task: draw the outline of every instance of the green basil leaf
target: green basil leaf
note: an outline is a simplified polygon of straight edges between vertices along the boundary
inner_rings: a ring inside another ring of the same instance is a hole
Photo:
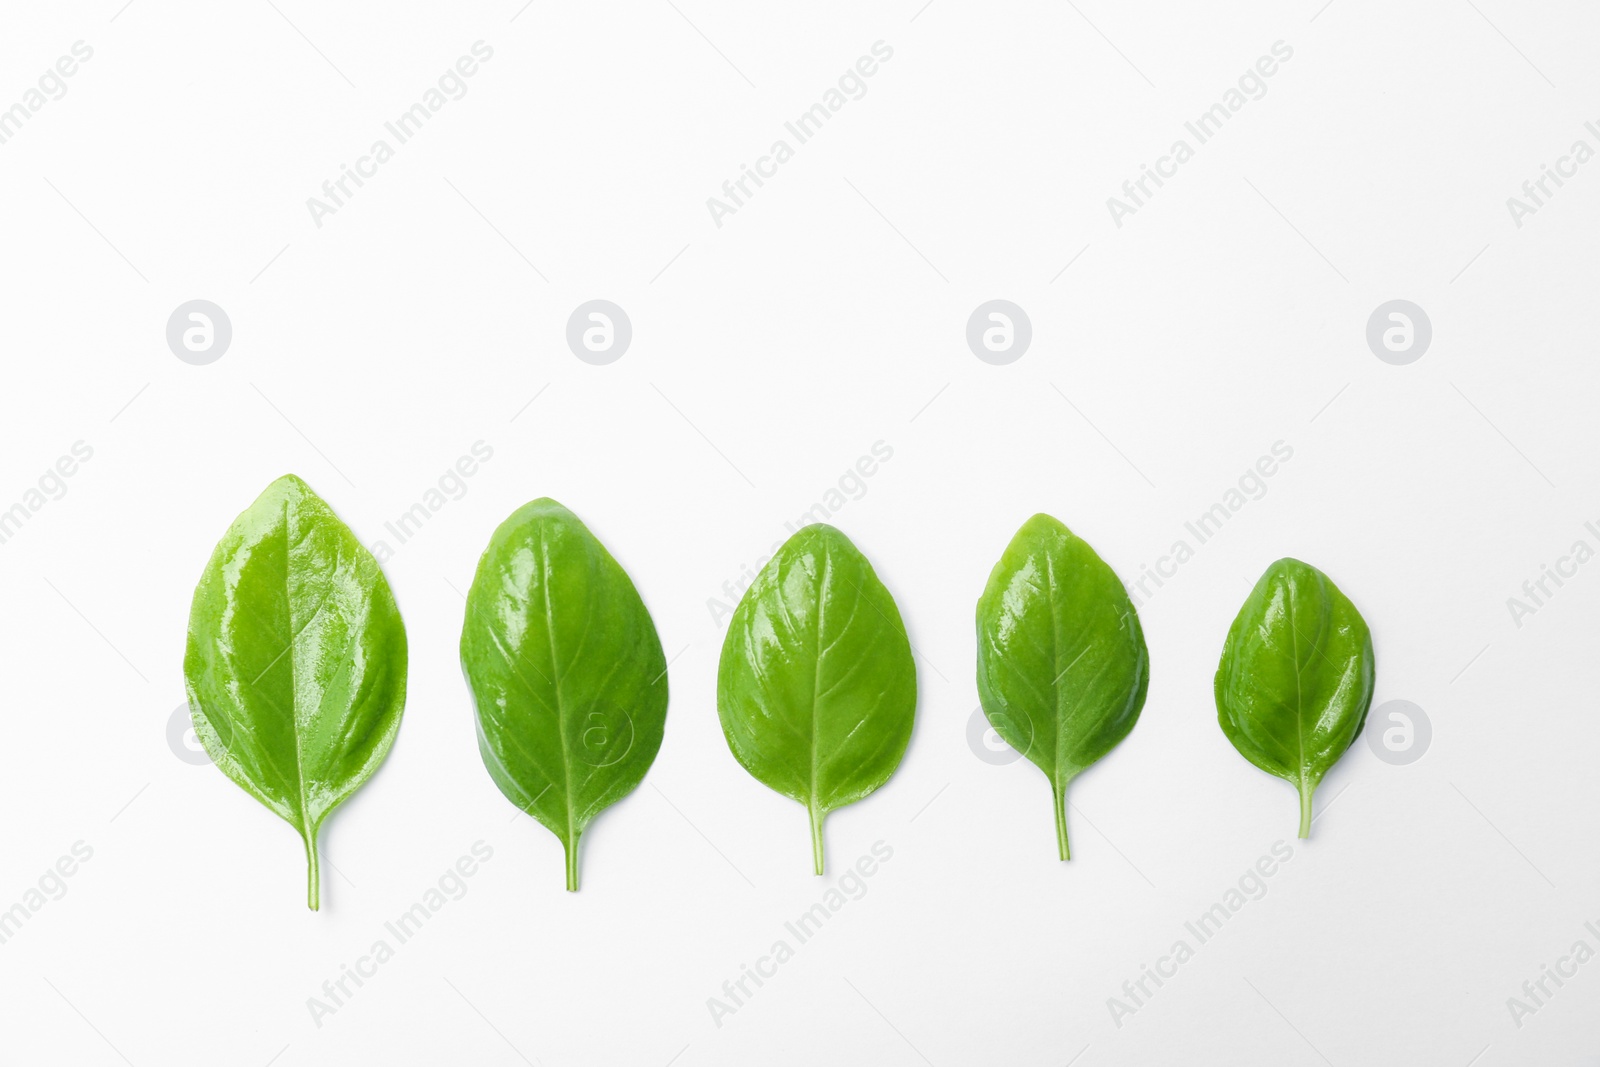
[[[272,483],[234,522],[215,549],[193,596],[184,669],[195,733],[214,763],[244,790],[296,828],[304,842],[308,867],[308,904],[315,911],[320,905],[318,831],[329,813],[369,779],[388,754],[400,725],[406,690],[407,639],[400,613],[378,563],[352,532],[301,479],[289,474]]]
[[[579,838],[597,814],[635,789],[653,762],[662,740],[668,703],[667,665],[653,621],[629,576],[575,514],[553,500],[541,498],[519,508],[497,528],[481,558],[468,597],[460,647],[463,670],[475,700],[479,749],[490,776],[504,795],[554,833],[565,848],[567,889],[577,891]]]
[[[824,870],[823,823],[828,813],[864,798],[885,784],[901,762],[912,735],[916,702],[916,676],[910,643],[896,604],[863,555],[843,533],[827,524],[812,524],[792,535],[749,586],[733,614],[720,656],[717,711],[734,757],[760,782],[806,806],[810,817],[815,873]]]
[[[1076,776],[1110,752],[1133,729],[1145,702],[1149,675],[1148,653],[1138,616],[1119,578],[1088,544],[1050,515],[1036,514],[1020,528],[993,569],[977,607],[977,685],[982,706],[994,731],[1044,772],[1052,787],[1060,860],[1070,859],[1065,815],[1067,786]]]
[[[1300,838],[1309,837],[1314,789],[1360,734],[1374,693],[1374,652],[1368,627],[1355,607],[1320,569],[1287,557],[1272,564],[1256,584],[1230,628],[1215,679],[1215,697],[1221,728],[1237,750],[1254,765],[1295,785],[1300,795]]]

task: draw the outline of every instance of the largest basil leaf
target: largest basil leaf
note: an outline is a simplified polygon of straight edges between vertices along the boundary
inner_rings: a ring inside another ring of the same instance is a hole
[[[461,662],[476,703],[479,749],[490,776],[505,796],[556,834],[565,847],[567,890],[579,888],[579,839],[595,815],[631,792],[642,780],[661,745],[668,702],[666,662],[653,621],[627,573],[573,513],[547,497],[522,506],[497,528],[481,558],[469,593],[460,645]]]
[[[793,534],[748,588],[731,617],[719,664],[717,699],[722,729],[735,758],[759,781],[806,806],[810,817],[815,873],[824,873],[823,824],[827,813],[860,800],[885,784],[899,765],[912,735],[916,698],[915,668],[909,640],[894,600],[864,557],[843,533],[827,524],[812,524]]]
[[[1314,791],[1328,771],[1361,734],[1374,689],[1374,655],[1369,629],[1356,608],[1322,571],[1298,560],[1286,557],[1272,564],[1258,581],[1229,630],[1214,684],[1220,726],[1239,753],[1259,768],[1293,783],[1300,795],[1300,838],[1309,837]]]
[[[329,814],[373,774],[389,752],[400,724],[406,689],[408,640],[395,600],[376,560],[323,501],[301,479],[289,474],[272,483],[227,531],[208,562],[193,596],[184,669],[195,733],[216,766],[251,795],[296,828],[304,842],[308,867],[308,904],[315,911],[320,904],[318,830]]]
[[[977,607],[977,686],[984,711],[995,732],[1043,771],[1052,787],[1060,860],[1070,859],[1065,813],[1067,784],[1121,742],[1135,725],[1146,698],[1149,670],[1147,649],[1137,614],[1119,578],[1088,544],[1050,515],[1036,514],[1020,528],[993,569]]]

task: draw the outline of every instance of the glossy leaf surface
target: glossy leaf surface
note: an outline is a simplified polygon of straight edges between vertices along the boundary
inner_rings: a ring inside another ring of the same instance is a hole
[[[841,531],[825,524],[812,524],[795,533],[756,577],[733,613],[721,654],[718,679],[718,708],[724,734],[736,759],[759,781],[806,806],[811,823],[815,872],[823,874],[823,823],[827,814],[867,796],[888,781],[901,761],[912,735],[916,702],[916,676],[910,643],[894,600],[864,557]]]
[[[1060,859],[1070,859],[1065,813],[1067,786],[1077,775],[1110,752],[1131,731],[1145,702],[1149,672],[1147,648],[1137,614],[1119,578],[1088,544],[1050,515],[1036,514],[1020,528],[993,569],[977,606],[977,687],[985,714],[997,734],[1042,770],[1052,787]]]
[[[1323,572],[1301,561],[1286,558],[1273,563],[1253,588],[1229,631],[1214,684],[1220,726],[1236,749],[1254,765],[1295,785],[1300,795],[1300,838],[1309,837],[1315,787],[1360,734],[1373,696],[1375,656],[1368,627],[1354,606]]]
[[[468,597],[460,648],[462,666],[475,700],[479,749],[491,778],[507,798],[551,830],[565,846],[568,890],[578,889],[580,836],[597,814],[632,791],[642,780],[661,745],[668,702],[667,664],[653,621],[629,576],[577,516],[552,499],[538,499],[517,510],[497,528],[481,558]]]
[[[376,560],[320,497],[295,475],[280,477],[234,522],[216,548],[194,593],[185,660],[186,687],[196,735],[221,771],[296,829],[304,840],[308,866],[308,904],[314,910],[320,906],[318,831],[328,814],[370,778],[390,750],[401,721],[407,678],[407,637],[395,600]]]

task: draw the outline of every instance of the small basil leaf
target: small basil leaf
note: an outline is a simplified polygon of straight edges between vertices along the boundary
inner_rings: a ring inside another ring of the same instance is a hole
[[[1052,785],[1060,860],[1070,859],[1065,813],[1067,787],[1071,780],[1118,745],[1134,727],[1146,699],[1149,672],[1148,653],[1138,616],[1119,578],[1088,544],[1050,515],[1036,514],[1020,528],[993,569],[977,607],[977,686],[984,711],[995,732],[1042,770]]]
[[[823,822],[828,813],[866,797],[887,782],[900,763],[912,735],[916,702],[916,678],[910,643],[894,600],[863,555],[842,532],[825,524],[812,524],[795,533],[756,577],[733,613],[719,662],[717,710],[732,754],[758,781],[806,806],[810,817],[815,873],[824,873]]]
[[[1237,750],[1254,765],[1295,785],[1300,795],[1300,838],[1310,836],[1313,793],[1325,775],[1362,732],[1374,688],[1374,654],[1368,627],[1355,607],[1320,569],[1287,557],[1272,564],[1256,584],[1230,628],[1215,679],[1215,697],[1221,728]]]
[[[195,733],[214,763],[243,789],[296,828],[304,841],[308,866],[308,904],[315,911],[320,905],[318,830],[328,814],[371,777],[390,750],[402,719],[407,677],[407,637],[395,600],[376,560],[320,497],[298,478],[289,474],[274,482],[229,528],[208,562],[193,596],[184,669]]]
[[[479,748],[489,774],[504,795],[559,837],[565,849],[567,890],[578,890],[580,836],[597,814],[630,793],[642,780],[661,746],[668,702],[667,665],[653,621],[629,576],[575,514],[553,500],[541,498],[519,508],[497,528],[481,558],[468,597],[460,647],[463,670],[475,700]]]

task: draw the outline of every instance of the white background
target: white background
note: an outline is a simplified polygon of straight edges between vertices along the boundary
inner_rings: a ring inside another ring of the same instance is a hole
[[[0,552],[0,647],[6,686],[0,908],[16,903],[77,840],[94,855],[0,952],[0,1060],[86,1064],[1008,1064],[1498,1064],[1591,1062],[1600,1041],[1600,964],[1588,964],[1519,1028],[1505,1002],[1600,920],[1594,656],[1600,565],[1590,564],[1517,628],[1505,603],[1598,520],[1593,313],[1600,163],[1591,163],[1518,229],[1505,202],[1600,119],[1592,8],[1495,0],[1171,3],[811,3],[765,12],[714,1],[314,5],[301,1],[10,4],[0,25],[0,108],[83,39],[95,55],[0,151],[4,414],[0,427],[0,508],[14,504],[79,439],[95,454]],[[370,545],[479,439],[495,456],[386,566],[411,635],[409,707],[388,764],[327,825],[324,911],[308,912],[297,836],[212,768],[183,762],[169,745],[190,597],[215,540],[273,477],[299,472]],[[721,629],[707,607],[878,440],[894,454],[835,517],[894,592],[920,654],[918,730],[897,776],[826,826],[835,871],[883,840],[894,858],[739,1011],[716,1026],[706,1004],[836,880],[812,877],[804,810],[754,782],[729,756],[713,709]],[[564,893],[560,844],[501,797],[480,764],[456,652],[464,590],[491,529],[517,505],[544,494],[580,513],[635,578],[673,660],[667,736],[647,781],[585,836],[582,892]],[[1034,511],[1053,512],[1132,578],[1280,439],[1294,458],[1141,609],[1153,667],[1147,707],[1129,739],[1072,787],[1073,862],[1056,861],[1048,788],[1031,764],[990,765],[972,750],[974,600],[1013,530]],[[1297,823],[1293,790],[1245,763],[1217,728],[1210,681],[1228,623],[1264,566],[1285,554],[1326,569],[1370,621],[1378,654],[1377,701],[1414,700],[1433,721],[1433,746],[1412,766],[1389,766],[1359,741],[1321,789],[1314,839],[1120,1028],[1106,1005]],[[480,39],[495,51],[467,87],[320,229],[305,204]],[[738,213],[714,226],[705,203],[881,39],[894,58]],[[1116,227],[1105,203],[1281,39],[1294,57],[1145,207]],[[306,1003],[480,839],[494,858],[338,1012],[315,1026]],[[620,362],[590,367],[565,347],[567,315],[597,296],[628,310],[635,340]],[[972,309],[997,296],[1028,310],[1035,339],[1014,365],[980,363],[963,337]],[[1426,308],[1435,338],[1420,362],[1391,367],[1367,350],[1367,316],[1394,297]],[[200,297],[232,317],[233,346],[209,367],[180,363],[163,336],[172,309]]]

